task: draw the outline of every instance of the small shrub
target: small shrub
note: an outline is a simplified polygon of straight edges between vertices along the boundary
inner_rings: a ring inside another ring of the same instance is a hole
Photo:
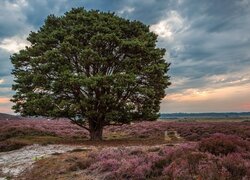
[[[199,143],[199,150],[203,152],[208,152],[215,155],[226,155],[230,153],[236,152],[237,148],[236,140],[235,137],[229,136],[227,136],[223,134],[216,134],[208,138],[204,139],[202,139]]]
[[[207,156],[205,154],[197,152],[194,152],[186,154],[187,164],[188,162],[189,171],[193,174],[197,172],[198,172],[198,166],[200,162],[201,161],[205,159],[206,159]]]
[[[245,161],[241,156],[241,155],[237,153],[232,153],[234,154],[230,154],[222,158],[222,164],[230,174],[231,176],[230,180],[231,179],[241,179],[246,178],[246,179],[250,178],[250,176],[246,177],[249,172],[250,174],[250,164]]]
[[[206,159],[205,159],[198,164],[198,168],[197,177],[198,175],[199,179],[210,180],[219,180],[224,179],[222,180],[228,179],[229,175],[228,171],[219,164],[221,164],[220,160],[212,157]],[[209,157],[209,155],[207,156]]]
[[[166,167],[168,163],[168,160],[164,158],[163,158],[159,160],[154,163],[151,169],[151,171],[150,176],[154,177],[158,177],[162,175],[162,170],[163,172],[164,167]]]

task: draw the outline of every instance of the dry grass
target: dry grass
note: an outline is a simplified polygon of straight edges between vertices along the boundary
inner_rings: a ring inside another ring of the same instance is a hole
[[[87,166],[88,165],[86,161],[83,161],[86,157],[87,152],[83,151],[79,152],[71,152],[63,154],[56,154],[49,158],[42,159],[36,162],[33,168],[30,170],[26,172],[19,177],[17,177],[17,179],[24,180],[45,180],[43,179],[50,180],[58,179],[65,180],[77,179],[82,180],[90,180],[92,177],[86,174],[85,174],[84,170]]]

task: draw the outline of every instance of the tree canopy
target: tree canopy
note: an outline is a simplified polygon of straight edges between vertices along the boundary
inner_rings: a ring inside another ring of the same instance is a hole
[[[102,12],[94,10],[88,11],[83,8],[75,8],[61,16],[49,15],[45,21],[44,25],[36,32],[31,32],[27,39],[32,45],[11,56],[11,60],[14,66],[12,73],[15,78],[13,88],[16,92],[12,99],[15,104],[13,109],[23,115],[35,116],[66,117],[70,119],[74,123],[90,131],[91,139],[101,139],[103,127],[107,125],[116,124],[128,123],[135,120],[155,120],[158,116],[160,105],[160,101],[165,95],[165,89],[170,85],[168,73],[169,64],[164,59],[165,49],[156,48],[157,37],[154,33],[149,31],[149,26],[137,21],[132,21],[119,17],[113,13]]]

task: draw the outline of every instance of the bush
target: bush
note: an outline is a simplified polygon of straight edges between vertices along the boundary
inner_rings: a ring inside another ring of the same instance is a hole
[[[230,179],[241,179],[245,178],[246,179],[250,178],[250,166],[249,162],[245,161],[241,156],[241,155],[237,153],[232,153],[234,154],[230,154],[222,158],[222,164],[225,168],[230,174]]]
[[[199,166],[204,163],[208,161],[209,157],[207,154],[199,152],[194,152],[190,151],[188,152],[182,151],[183,153],[177,158],[172,161],[169,165],[164,167],[163,172],[163,174],[170,178],[171,179],[193,179],[200,174],[200,171]]]
[[[199,143],[199,150],[203,152],[208,152],[217,156],[221,155],[225,155],[236,152],[244,152],[249,150],[249,142],[245,141],[242,139],[238,137],[230,135],[219,134],[215,134],[210,137],[205,139],[202,139]]]
[[[22,127],[10,127],[12,128],[8,128],[0,132],[0,141],[2,141],[10,138],[23,136],[27,135],[32,136],[41,136],[48,135],[55,136],[55,134],[51,132],[42,131],[30,128]]]
[[[132,149],[121,148],[117,148],[119,149],[105,149],[100,152],[91,153],[89,156],[91,157],[95,157],[95,161],[93,161],[94,163],[90,165],[88,169],[91,173],[95,172],[96,173],[104,173],[105,175],[105,179],[143,179],[147,178],[150,174],[152,169],[152,165],[157,161],[159,161],[160,158],[157,152],[147,152],[139,148]]]
[[[220,145],[218,151],[213,149],[213,153],[205,151],[198,151],[198,143],[184,143],[177,146],[167,147],[169,146],[159,146],[157,149],[132,147],[128,148],[119,148],[111,149],[113,148],[104,149],[99,152],[93,152],[88,155],[88,157],[93,159],[86,170],[90,173],[98,174],[105,179],[173,179],[200,179],[209,180],[232,179],[236,177],[235,179],[247,179],[248,177],[250,166],[249,160],[244,160],[242,156],[245,155],[249,155],[249,151],[244,151],[243,144],[246,142],[237,138],[232,141],[237,143],[234,151],[241,151],[242,153],[235,154],[231,152],[230,145],[222,146],[226,148],[222,150]],[[206,146],[210,151],[210,145],[215,146],[216,142],[221,143],[221,139],[232,139],[232,136],[217,134],[209,139],[216,139]],[[228,154],[222,156],[214,155],[214,151],[217,154]],[[228,147],[230,147],[230,153],[228,153]],[[220,138],[220,142],[216,140]]]

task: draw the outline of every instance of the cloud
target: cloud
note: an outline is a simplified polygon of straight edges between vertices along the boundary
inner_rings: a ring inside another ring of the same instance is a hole
[[[175,34],[176,34],[182,30],[184,25],[184,20],[177,11],[169,11],[166,16],[167,18],[158,22],[159,23],[154,24],[150,26],[150,30],[154,32],[160,36],[158,37],[169,39],[167,40],[171,40]]]
[[[29,41],[26,41],[24,37],[20,38],[22,37],[15,36],[14,37],[8,38],[3,39],[0,43],[0,48],[1,48],[11,53],[15,53],[21,50],[22,49],[26,48],[24,47],[31,45],[27,42]]]
[[[120,15],[123,15],[132,13],[135,9],[134,7],[125,6],[126,7],[123,7],[120,11],[119,9],[117,13]]]
[[[9,98],[13,93],[10,88],[14,78],[10,75],[12,67],[9,57],[13,52],[17,52],[26,46],[29,45],[25,39],[28,35],[30,31],[37,31],[42,25],[47,15],[54,14],[58,16],[62,15],[73,7],[84,7],[87,9],[98,9],[102,11],[114,11],[117,15],[134,20],[139,20],[150,26],[150,30],[158,34],[158,46],[167,49],[167,53],[165,57],[171,64],[169,73],[171,77],[172,85],[166,91],[168,95],[161,105],[161,111],[187,111],[228,110],[238,110],[247,109],[249,104],[249,94],[244,90],[250,83],[249,77],[250,61],[250,20],[250,0],[232,0],[224,1],[212,0],[208,1],[192,0],[149,0],[145,1],[141,0],[122,0],[118,1],[110,0],[105,1],[99,0],[68,1],[64,0],[1,0],[0,5],[2,8],[0,14],[0,89],[0,97],[5,96]],[[217,100],[216,96],[221,97],[224,90],[227,97]]]
[[[250,12],[249,3],[243,2],[244,5],[235,3],[239,1],[228,1],[227,5],[222,1],[197,1],[183,1],[175,10],[182,18],[182,25],[177,33],[170,31],[171,24],[167,24],[168,20],[168,16],[164,17],[155,24],[159,25],[166,21],[164,32],[172,36],[162,36],[162,32],[157,32],[157,28],[153,31],[159,34],[160,40],[159,45],[166,48],[169,52],[167,57],[172,62],[170,73],[173,84],[170,88],[166,90],[167,95],[162,104],[162,111],[200,111],[215,111],[219,109],[225,112],[227,107],[230,110],[240,110],[240,106],[238,102],[237,107],[226,105],[224,109],[220,107],[221,102],[228,102],[227,98],[231,100],[231,104],[238,101],[237,98],[240,94],[234,93],[226,98],[219,101],[211,97],[220,97],[224,90],[230,90],[234,92],[235,89],[245,89],[244,87],[250,83],[249,79],[250,59],[250,36],[248,32],[250,31]],[[249,94],[243,92],[246,100],[242,99],[240,101],[248,101]],[[221,89],[220,93],[212,89]],[[195,101],[199,99],[205,99],[206,101]],[[190,103],[192,98],[195,102]],[[183,102],[189,98],[190,101]]]
[[[10,57],[10,53],[6,51],[1,48],[0,49],[0,55],[1,53],[0,60],[0,79],[4,78],[3,77],[3,76],[7,76],[10,75],[12,67],[9,57]]]
[[[0,39],[4,37],[8,37],[13,36],[19,34],[26,34],[33,29],[32,25],[27,22],[27,18],[23,10],[24,9],[27,7],[28,7],[28,2],[24,0],[12,0],[14,1],[6,0],[2,0],[1,2],[0,0],[0,5],[1,9],[0,14]]]

